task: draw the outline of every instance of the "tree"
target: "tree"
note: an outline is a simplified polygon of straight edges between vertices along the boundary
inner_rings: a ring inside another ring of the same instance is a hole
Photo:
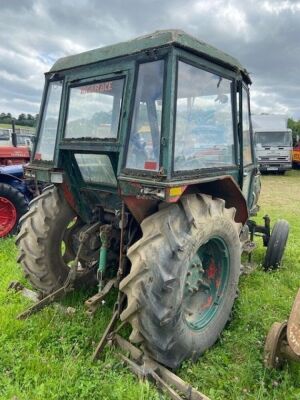
[[[292,130],[293,140],[294,144],[295,144],[297,140],[297,136],[298,136],[300,140],[300,120],[296,121],[290,118],[288,120],[288,128]]]

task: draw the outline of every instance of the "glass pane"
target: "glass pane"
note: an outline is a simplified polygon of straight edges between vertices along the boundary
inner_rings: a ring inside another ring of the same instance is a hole
[[[159,167],[160,142],[161,128],[162,106],[163,85],[164,65],[163,60],[140,64],[137,85],[133,118],[131,128],[128,152],[126,166],[127,168],[158,171]]]
[[[176,128],[174,166],[174,170],[188,170],[220,166],[231,165],[234,163],[234,142],[232,112],[231,93],[231,81],[227,79],[187,64],[183,62],[179,62],[177,95]]]
[[[243,160],[244,166],[246,166],[252,163],[252,157],[251,142],[250,131],[249,114],[248,93],[243,87]]]
[[[107,155],[95,154],[84,154],[78,153],[74,155],[78,164],[80,171],[85,182],[90,183],[101,183],[113,186],[117,186],[117,183],[110,159]]]
[[[8,129],[0,129],[0,141],[7,141],[9,145],[10,139],[10,130]],[[2,142],[1,144],[3,144]]]
[[[16,135],[17,139],[17,145],[22,146],[27,146],[31,147],[33,143],[33,135],[28,135],[18,134]]]
[[[256,135],[256,146],[257,144],[259,149],[259,147],[268,146],[292,146],[292,138],[291,133],[287,132],[274,132],[270,131],[268,132],[257,132]]]
[[[70,90],[69,106],[65,136],[67,138],[96,138],[100,139],[111,138],[116,139],[118,134],[118,129],[123,91],[124,79],[105,81],[89,85],[74,87]]]
[[[49,84],[45,107],[39,135],[38,138],[38,142],[35,155],[35,160],[51,161],[53,160],[55,144],[56,140],[59,115],[61,98],[62,90],[62,81],[56,81]]]

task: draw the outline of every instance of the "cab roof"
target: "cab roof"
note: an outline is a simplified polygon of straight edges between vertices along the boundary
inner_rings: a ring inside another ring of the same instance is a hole
[[[132,40],[115,44],[58,59],[52,67],[49,72],[52,73],[95,63],[119,57],[130,55],[155,48],[171,45],[182,48],[207,58],[224,66],[233,70],[240,71],[244,77],[248,84],[252,82],[247,71],[235,58],[227,54],[204,42],[197,39],[181,30],[160,30],[150,34],[138,37]]]

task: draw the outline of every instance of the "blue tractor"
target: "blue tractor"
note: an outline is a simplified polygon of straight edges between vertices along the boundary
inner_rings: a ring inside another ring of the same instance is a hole
[[[24,172],[23,165],[19,164],[20,165],[13,165],[0,167],[0,238],[16,233],[19,219],[28,211],[29,202],[32,200],[34,191],[31,187],[24,179]]]

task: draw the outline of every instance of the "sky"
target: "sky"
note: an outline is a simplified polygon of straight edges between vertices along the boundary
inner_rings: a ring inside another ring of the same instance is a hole
[[[44,72],[48,71],[57,58],[131,39],[161,29],[181,29],[237,58],[250,72],[253,83],[251,89],[251,99],[252,113],[276,113],[285,114],[295,119],[300,119],[300,1],[286,0],[228,0],[55,0],[0,0],[1,19],[0,30],[0,112],[10,112],[15,116],[24,113],[37,114],[39,110],[44,83]]]

